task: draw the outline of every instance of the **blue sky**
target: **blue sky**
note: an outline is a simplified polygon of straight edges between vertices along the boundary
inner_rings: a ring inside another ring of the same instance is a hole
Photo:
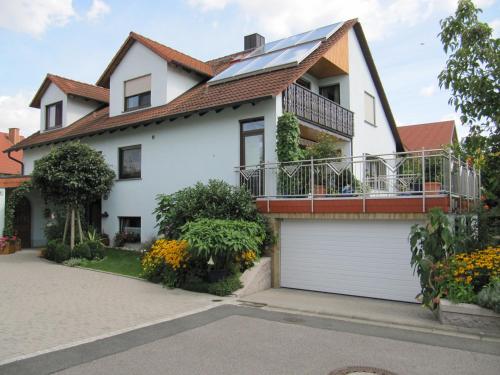
[[[242,49],[244,35],[255,32],[261,33],[268,41],[341,20],[358,17],[364,28],[395,117],[398,124],[409,124],[457,118],[453,108],[447,104],[448,93],[439,89],[436,77],[444,65],[446,59],[437,35],[439,31],[439,20],[453,12],[456,6],[456,0],[352,0],[348,1],[330,0],[184,0],[172,1],[78,0],[0,0],[0,131],[16,125],[25,136],[37,130],[39,118],[38,110],[28,108],[29,102],[48,72],[91,83],[96,81],[128,34],[132,30],[203,60],[220,56]],[[475,0],[483,10],[482,18],[494,27],[497,37],[500,24],[500,0]],[[465,129],[458,125],[460,134],[465,134]]]

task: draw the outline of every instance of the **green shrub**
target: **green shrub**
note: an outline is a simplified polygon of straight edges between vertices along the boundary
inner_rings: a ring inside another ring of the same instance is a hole
[[[53,240],[48,241],[48,242],[43,252],[42,253],[43,257],[49,260],[53,260],[52,261],[56,258],[55,257],[56,248],[60,242],[60,240],[53,239]]]
[[[67,260],[71,257],[71,251],[69,246],[61,242],[58,242],[58,243],[54,250],[54,258],[53,260],[58,263],[61,263]]]
[[[215,269],[224,269],[228,270],[234,267],[237,256],[248,250],[254,250],[260,247],[265,237],[265,233],[262,227],[257,223],[238,220],[201,219],[185,224],[182,229],[182,238],[188,242],[190,247],[190,253],[196,258],[200,258],[208,261],[211,257],[215,263]]]
[[[272,244],[273,240],[272,232],[266,218],[258,212],[254,201],[250,194],[247,190],[234,187],[223,181],[217,180],[210,180],[208,184],[198,183],[194,186],[183,189],[171,195],[159,195],[157,199],[158,205],[154,212],[156,216],[157,225],[160,234],[164,234],[168,238],[178,239],[181,235],[181,228],[188,222],[203,218],[214,219],[243,220],[257,223],[265,230],[266,238],[263,245],[266,246]],[[260,253],[261,248],[257,249]]]
[[[297,117],[291,113],[285,113],[278,118],[277,127],[277,136],[276,153],[280,162],[296,161],[304,158],[304,154],[299,145],[300,133],[299,123]]]
[[[477,296],[477,303],[481,306],[492,310],[500,314],[500,279],[497,278],[493,280],[481,290]]]
[[[85,241],[90,251],[90,259],[102,259],[104,256],[104,246],[100,239],[89,239]]]
[[[76,258],[87,259],[92,259],[91,252],[87,242],[83,241],[85,242],[78,243],[74,248],[72,254],[72,256]]]
[[[226,296],[231,294],[242,287],[240,280],[240,274],[236,273],[216,282],[212,283],[206,282],[202,278],[195,276],[190,275],[182,286],[183,289],[195,292],[204,293],[208,293],[219,296]]]

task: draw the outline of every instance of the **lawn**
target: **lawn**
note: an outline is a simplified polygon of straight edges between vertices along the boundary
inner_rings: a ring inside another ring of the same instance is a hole
[[[84,261],[78,266],[86,268],[105,271],[130,276],[141,277],[142,267],[141,269],[140,253],[133,251],[124,250],[113,248],[107,248],[105,251],[105,257],[101,260]]]

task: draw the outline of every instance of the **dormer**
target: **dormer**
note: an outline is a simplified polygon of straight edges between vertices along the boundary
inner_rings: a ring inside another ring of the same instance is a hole
[[[71,124],[100,107],[106,106],[109,101],[109,91],[108,89],[50,74],[48,74],[29,106],[40,109],[40,131],[43,132],[52,130],[62,128]]]
[[[131,32],[98,81],[97,85],[110,88],[110,116],[115,116],[134,111],[142,110],[163,105],[169,102],[199,83],[212,76],[212,68],[207,64],[166,46],[135,33]]]

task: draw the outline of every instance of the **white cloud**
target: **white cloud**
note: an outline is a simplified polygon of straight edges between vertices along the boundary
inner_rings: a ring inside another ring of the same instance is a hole
[[[43,34],[49,27],[58,26],[62,26],[68,23],[70,19],[76,15],[71,0],[0,0],[0,28],[4,28],[18,32],[27,33],[37,37]]]
[[[436,86],[432,84],[421,88],[419,93],[420,95],[425,97],[429,97],[433,96],[436,92]]]
[[[94,20],[98,19],[102,17],[106,14],[110,12],[111,9],[109,5],[102,0],[93,0],[91,6],[86,15],[89,20]]]
[[[221,10],[230,4],[234,4],[240,8],[241,14],[254,24],[255,31],[263,33],[266,37],[275,38],[287,36],[291,34],[331,23],[340,20],[346,20],[352,18],[359,18],[370,39],[382,39],[393,32],[399,26],[413,26],[424,21],[434,14],[438,13],[444,16],[453,12],[456,7],[457,0],[352,0],[347,2],[343,0],[272,0],[187,0],[190,5],[203,11]],[[475,2],[484,7],[491,5],[496,0],[480,0]]]
[[[20,129],[22,135],[27,136],[38,130],[39,130],[39,110],[30,108],[29,105],[33,95],[24,92],[20,92],[14,96],[0,96],[0,131],[8,131],[8,128],[16,127]]]
[[[500,18],[498,18],[493,20],[488,24],[492,27],[493,31],[493,36],[497,38],[500,37]]]

